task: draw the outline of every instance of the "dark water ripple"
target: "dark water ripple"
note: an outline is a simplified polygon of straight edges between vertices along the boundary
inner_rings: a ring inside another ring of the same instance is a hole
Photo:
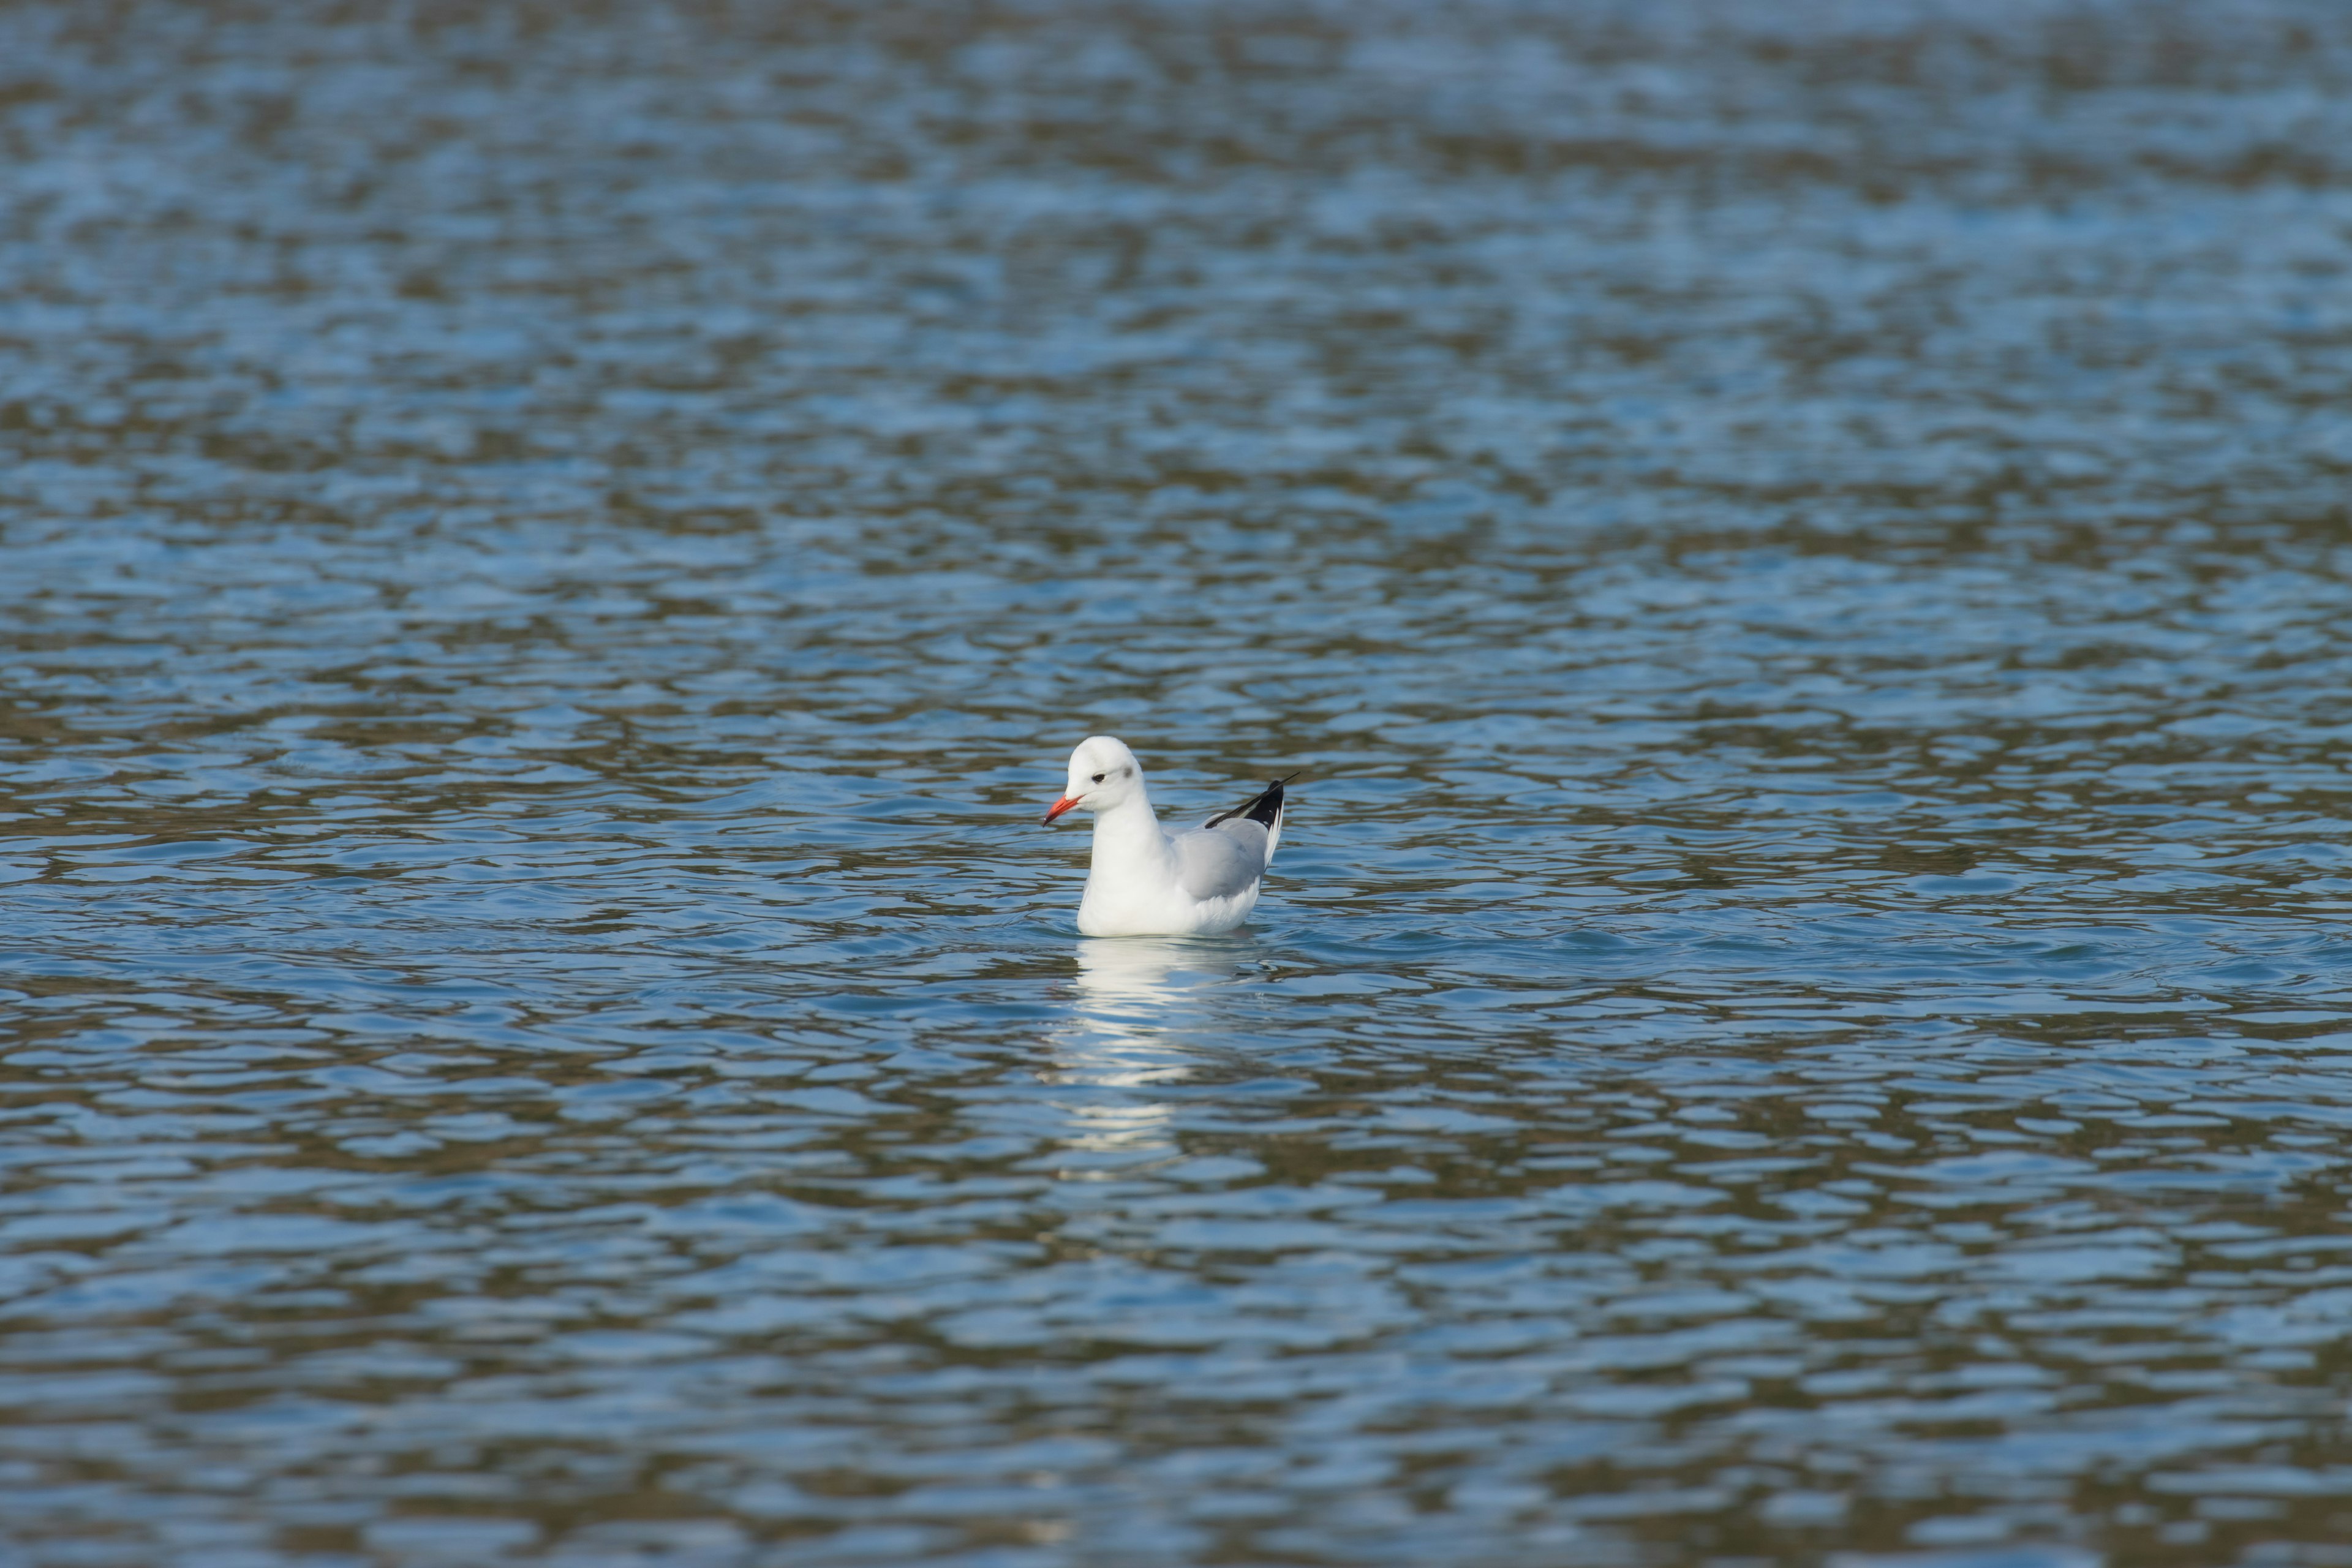
[[[2317,0],[2189,5],[19,5],[0,14],[0,1560],[11,1565],[1433,1563],[2000,1568],[2352,1563],[2352,834],[2351,18]],[[1250,932],[1194,943],[1075,938],[1080,837],[1034,828],[1069,743],[1123,732],[1188,812],[1280,768],[1308,770],[1275,885]]]

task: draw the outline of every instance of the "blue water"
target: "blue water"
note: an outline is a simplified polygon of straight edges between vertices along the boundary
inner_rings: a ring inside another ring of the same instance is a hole
[[[0,17],[0,1563],[338,1568],[481,1563],[2048,1568],[2352,1563],[2352,821],[2351,13],[2331,5],[1776,4],[738,7],[615,4],[497,11],[24,4]],[[1169,814],[1196,818],[1303,768],[1269,891],[1246,931],[1206,942],[1079,939],[1085,833],[1037,826],[1076,740],[1100,731],[1135,745]]]

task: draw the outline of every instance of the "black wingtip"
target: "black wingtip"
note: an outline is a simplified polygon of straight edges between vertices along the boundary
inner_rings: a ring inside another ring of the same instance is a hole
[[[1244,804],[1213,817],[1206,826],[1212,827],[1237,816],[1258,822],[1271,829],[1278,820],[1283,807],[1285,786],[1299,776],[1304,770],[1297,770],[1292,773],[1272,782],[1266,789]]]

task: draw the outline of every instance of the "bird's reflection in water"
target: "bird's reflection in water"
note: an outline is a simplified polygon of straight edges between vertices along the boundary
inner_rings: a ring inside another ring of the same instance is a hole
[[[1235,969],[1246,962],[1254,945],[1245,939],[1108,938],[1080,942],[1069,1016],[1053,1034],[1056,1065],[1044,1075],[1048,1082],[1080,1091],[1063,1101],[1071,1121],[1061,1141],[1068,1150],[1091,1154],[1106,1170],[1173,1152],[1169,1128],[1175,1109],[1153,1092],[1189,1079],[1199,1067],[1198,1043],[1218,1033],[1219,1002],[1231,994]]]

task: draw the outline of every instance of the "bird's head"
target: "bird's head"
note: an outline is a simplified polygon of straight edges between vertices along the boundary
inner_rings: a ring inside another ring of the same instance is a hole
[[[1064,795],[1047,810],[1044,821],[1049,824],[1066,812],[1078,807],[1096,813],[1118,805],[1140,794],[1144,788],[1142,771],[1135,756],[1123,742],[1108,736],[1091,736],[1072,752]]]

